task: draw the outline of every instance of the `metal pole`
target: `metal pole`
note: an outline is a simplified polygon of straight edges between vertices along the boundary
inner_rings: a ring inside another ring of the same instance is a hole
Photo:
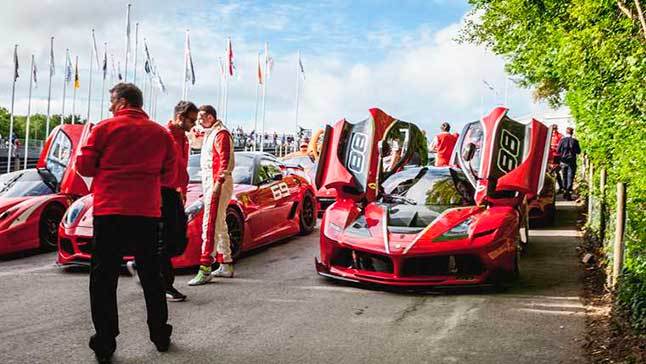
[[[15,88],[17,78],[16,75],[17,70],[15,67],[14,69],[14,73],[12,76],[13,79],[12,88],[11,111],[10,118],[9,145],[7,159],[7,173],[9,173],[11,166],[11,159],[13,143],[13,137],[14,115]],[[14,68],[16,64],[17,64],[17,50],[18,46],[16,43],[14,50]]]
[[[94,46],[92,46],[91,49],[91,53],[89,61],[90,65],[89,71],[88,90],[88,98],[87,109],[86,122],[90,122],[91,104],[92,85],[93,73],[93,58],[95,57]],[[94,42],[94,29],[92,29],[92,34],[93,40]]]
[[[261,123],[262,132],[260,136],[261,141],[260,142],[260,152],[264,151],[264,135],[265,131],[266,111],[266,96],[268,80],[267,74],[268,66],[268,42],[265,42],[265,50],[264,71],[265,79],[263,84],[262,93],[262,125]]]
[[[102,78],[101,95],[101,101],[100,108],[101,110],[100,115],[100,119],[103,120],[104,112],[104,106],[105,92],[106,94],[105,87],[105,82],[107,70],[107,42],[105,43],[104,44],[104,59],[106,68],[103,72]]]
[[[123,78],[124,82],[127,82],[128,67],[128,63],[130,48],[130,14],[131,4],[127,4],[127,19],[126,40],[125,61],[125,66]]]
[[[185,35],[185,46],[184,59],[183,80],[183,85],[182,100],[186,101],[187,99],[187,78],[188,56],[188,49],[189,35],[189,31],[187,28]]]
[[[75,124],[76,119],[75,110],[76,96],[77,92],[76,81],[76,75],[78,68],[78,56],[76,56],[75,59],[75,65],[76,63],[75,72],[75,83],[73,89],[73,95],[72,114],[72,124]]]
[[[593,165],[590,161],[589,165],[588,188],[588,212],[587,221],[588,225],[592,223],[593,203],[593,199],[594,185],[593,181],[594,175],[594,170]]]
[[[625,209],[626,197],[626,188],[625,184],[620,182],[621,183],[617,183],[617,214],[614,245],[613,264],[613,278],[612,282],[613,286],[616,286],[620,274],[623,268],[624,252],[625,247],[624,240],[625,217],[626,213]]]
[[[53,35],[50,39],[50,64],[49,68],[50,70],[49,74],[48,95],[47,109],[46,124],[46,133],[45,137],[46,139],[49,135],[51,115],[51,100],[52,82],[52,78],[54,70],[53,67],[53,59],[51,58],[53,54],[53,43],[54,39]]]
[[[300,61],[300,51],[298,51],[298,58],[296,66],[296,95],[295,116],[295,132],[298,133],[298,119],[299,107],[300,87],[300,71],[299,67],[300,67],[298,62]]]
[[[599,234],[602,241],[605,241],[606,220],[605,205],[606,196],[605,189],[606,185],[607,173],[605,167],[602,167],[600,174],[600,184],[599,186],[601,195],[600,212],[600,223]]]
[[[26,123],[25,139],[24,158],[24,162],[23,169],[26,169],[27,165],[28,155],[29,133],[30,129],[31,105],[32,93],[33,80],[34,70],[34,61],[35,59],[33,53],[31,57],[30,79],[29,86],[28,107]]]
[[[69,53],[69,49],[66,49],[66,66],[64,70],[63,90],[62,105],[60,124],[61,126],[64,122],[65,114],[66,94],[66,87],[68,82],[67,77],[68,67],[71,67],[71,65],[68,65],[68,59],[67,54]]]
[[[138,32],[139,24],[140,23],[136,22],[135,27],[135,41],[134,62],[134,67],[133,84],[137,85],[136,84],[137,80],[137,73],[138,53]]]

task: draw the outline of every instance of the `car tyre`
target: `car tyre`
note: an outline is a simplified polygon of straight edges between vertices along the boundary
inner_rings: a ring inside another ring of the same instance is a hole
[[[242,252],[243,239],[244,235],[244,225],[243,220],[239,213],[233,208],[227,208],[226,219],[227,228],[229,236],[231,249],[231,255],[233,259],[238,258]]]
[[[54,203],[46,206],[41,215],[39,223],[39,240],[40,248],[48,251],[55,250],[58,245],[58,228],[66,210],[59,204]]]
[[[316,225],[317,216],[316,215],[316,203],[313,197],[308,192],[304,197],[301,208],[299,220],[300,230],[300,235],[307,235],[311,233],[314,229]]]

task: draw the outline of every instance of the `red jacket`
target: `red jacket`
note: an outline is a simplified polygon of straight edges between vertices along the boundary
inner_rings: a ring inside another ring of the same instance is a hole
[[[161,186],[175,189],[179,188],[184,196],[186,196],[189,177],[187,169],[188,165],[189,149],[189,142],[185,132],[182,128],[169,122],[167,126],[168,130],[174,141],[176,157],[176,178],[171,183],[165,184]]]
[[[213,165],[213,179],[223,183],[226,175],[230,175],[233,168],[234,149],[232,143],[232,137],[230,133],[227,129],[222,129],[214,132],[216,132],[213,148],[212,167]]]
[[[453,150],[458,138],[458,134],[451,134],[447,132],[442,132],[436,136],[436,142],[435,146],[436,150],[436,159],[435,166],[448,166],[450,162],[451,157]]]
[[[150,120],[142,109],[122,109],[112,118],[104,120],[96,125],[92,130],[76,161],[78,172],[84,176],[93,177],[92,191],[94,195],[94,215],[121,215],[159,217],[161,205],[161,185],[174,182],[176,172],[175,147],[173,140],[166,129]]]

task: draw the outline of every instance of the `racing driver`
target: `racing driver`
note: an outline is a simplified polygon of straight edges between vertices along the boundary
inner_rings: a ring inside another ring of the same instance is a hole
[[[230,243],[226,221],[226,210],[233,191],[232,171],[234,166],[234,152],[232,136],[220,120],[218,120],[215,108],[210,105],[201,105],[198,116],[203,127],[213,129],[205,139],[201,151],[201,170],[204,201],[204,210],[202,232],[202,247],[199,270],[197,274],[188,284],[192,286],[206,284],[214,277],[233,278],[234,271]],[[210,272],[214,254],[219,267],[216,271]]]

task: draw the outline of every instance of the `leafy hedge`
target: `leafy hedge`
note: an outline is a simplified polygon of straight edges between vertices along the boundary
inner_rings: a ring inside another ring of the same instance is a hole
[[[602,166],[608,171],[607,204],[611,222],[615,212],[615,182],[627,183],[627,201],[626,252],[625,270],[618,294],[619,303],[631,311],[634,327],[646,329],[646,98],[646,29],[642,29],[634,0],[469,0],[473,7],[473,13],[463,30],[461,40],[486,44],[496,53],[505,57],[507,71],[521,78],[520,84],[534,89],[536,97],[548,100],[554,106],[564,104],[569,107],[576,123],[576,134],[597,172]],[[603,238],[607,242],[613,241],[614,229],[610,222]],[[598,187],[593,193],[599,195]],[[642,10],[646,11],[642,1]]]

